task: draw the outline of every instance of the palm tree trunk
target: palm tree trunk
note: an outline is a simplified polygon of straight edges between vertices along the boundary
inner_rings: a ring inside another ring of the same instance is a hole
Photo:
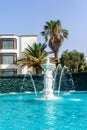
[[[42,70],[38,67],[36,67],[36,74],[41,74],[42,72]]]
[[[58,53],[56,51],[54,54],[55,58],[55,63],[57,69],[57,67],[59,62],[58,57]]]

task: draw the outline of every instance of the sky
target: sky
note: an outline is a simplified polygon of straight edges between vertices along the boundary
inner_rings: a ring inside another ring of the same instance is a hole
[[[60,49],[59,54],[59,58],[65,50],[73,51],[71,50],[76,50],[85,54],[86,60],[87,58],[87,0],[0,0],[0,17],[1,15],[0,22],[0,34],[7,34],[26,35],[37,35],[38,37],[38,42],[40,42],[44,43],[44,39],[41,35],[40,32],[43,31],[43,28],[46,22],[52,20],[60,20],[62,24],[62,27],[68,30],[69,34],[69,35],[68,39],[64,41]],[[49,51],[49,46],[48,49]]]

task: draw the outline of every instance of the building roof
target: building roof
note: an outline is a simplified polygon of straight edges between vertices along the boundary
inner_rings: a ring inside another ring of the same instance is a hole
[[[0,36],[13,36],[26,37],[37,37],[37,35],[23,35],[25,34],[21,35],[11,34],[0,34]]]

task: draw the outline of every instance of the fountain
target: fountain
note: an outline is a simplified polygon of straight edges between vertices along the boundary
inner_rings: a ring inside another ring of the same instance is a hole
[[[32,82],[35,94],[37,97],[37,92],[35,84],[32,76],[31,73],[28,73]],[[26,78],[27,75],[25,74],[23,79],[23,83],[20,89],[20,91],[22,91],[24,86],[24,82]]]
[[[57,69],[56,67],[56,71],[54,77],[53,90],[55,89],[56,83],[57,74],[61,72],[62,68],[61,64],[58,64]]]
[[[75,90],[74,82],[72,76],[72,75],[69,70],[67,66],[65,65],[62,67],[60,63],[57,67],[56,72],[54,78],[54,82],[53,89],[56,85],[56,88],[58,85],[58,90],[57,88],[58,92],[58,97],[60,94],[60,90],[62,86],[64,87],[63,91],[69,91],[67,92],[71,91],[69,92],[74,91],[75,91],[74,88]],[[59,82],[56,81],[59,79]],[[55,84],[58,83],[57,85]],[[58,76],[58,74],[59,74],[59,75]],[[68,86],[68,87],[67,88],[67,86]]]
[[[59,94],[60,94],[61,83],[63,76],[64,72],[65,74],[65,69],[67,72],[67,69],[70,76],[70,74],[68,69],[65,65],[62,69],[62,67],[60,63],[57,67],[57,69],[56,69],[55,64],[51,63],[50,64],[49,58],[48,56],[47,61],[47,62],[48,63],[44,64],[41,65],[45,72],[44,79],[44,86],[42,98],[39,99],[48,100],[61,99],[62,97],[61,98]],[[54,88],[56,85],[55,86],[58,70],[60,73],[59,81],[58,90],[58,96],[56,96],[58,97],[54,96]],[[33,78],[32,77],[32,76],[29,72],[29,75],[33,84],[35,94],[37,97],[37,93]],[[55,68],[56,70],[54,77],[53,76],[53,71]],[[23,79],[23,83],[26,77],[26,74]],[[23,89],[23,85],[22,84],[21,91]]]
[[[58,98],[54,96],[53,91],[53,87],[52,89],[53,85],[53,77],[52,72],[54,68],[55,70],[55,64],[50,63],[49,58],[48,56],[47,61],[47,63],[42,65],[42,69],[43,68],[45,72],[44,81],[44,86],[42,99],[49,99],[53,100],[54,99],[58,99]]]
[[[72,76],[72,72],[71,74],[68,68],[67,71],[70,77],[70,80],[68,81],[70,81],[72,85],[70,90],[68,91],[71,92],[75,92],[75,88],[74,81]]]
[[[65,69],[67,69],[67,68],[64,64],[64,67],[62,69],[59,81],[58,94],[59,97],[60,91],[61,84],[62,76],[63,74]]]

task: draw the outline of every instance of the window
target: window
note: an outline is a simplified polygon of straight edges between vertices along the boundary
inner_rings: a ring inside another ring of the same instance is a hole
[[[17,54],[15,53],[0,53],[0,64],[14,64],[16,62],[17,58]]]
[[[0,74],[17,74],[17,69],[0,69]]]
[[[17,49],[17,39],[15,38],[4,38],[0,39],[0,49]]]

